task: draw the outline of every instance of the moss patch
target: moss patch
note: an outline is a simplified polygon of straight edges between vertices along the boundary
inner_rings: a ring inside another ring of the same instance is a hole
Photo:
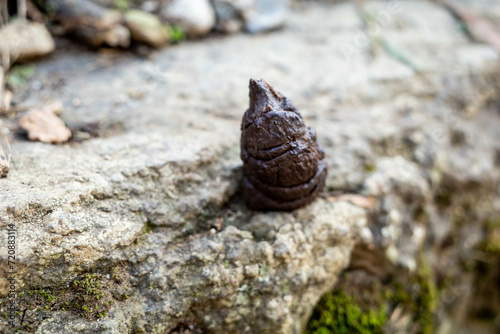
[[[396,308],[401,309],[404,314],[409,314],[412,320],[408,333],[423,334],[433,333],[434,327],[434,315],[437,303],[437,294],[433,274],[422,253],[419,259],[418,271],[411,276],[405,275],[400,276],[388,275],[379,276],[361,269],[347,271],[341,278],[336,288],[324,295],[316,306],[310,319],[304,334],[344,334],[384,333],[388,320]]]
[[[469,307],[469,314],[472,318],[487,321],[494,322],[500,312],[500,291],[498,288],[498,282],[500,282],[500,217],[497,216],[488,218],[485,224],[485,239],[477,250],[480,255],[474,264],[475,274],[475,284],[474,296],[472,299],[472,303]]]
[[[333,333],[342,334],[361,333],[365,334],[376,333],[382,333],[382,329],[387,319],[387,311],[385,306],[374,308],[366,307],[357,303],[353,296],[347,296],[341,291],[333,291],[326,294],[322,297],[313,314],[312,318],[307,327],[305,334],[322,334]]]
[[[417,325],[417,333],[422,334],[429,334],[434,332],[434,315],[437,304],[437,290],[434,281],[432,271],[423,253],[421,253],[419,257],[418,266],[418,270],[416,274],[413,278],[414,286],[416,288],[414,300],[411,304],[415,322]]]
[[[34,332],[44,319],[51,317],[53,312],[72,312],[89,320],[96,320],[105,317],[113,304],[117,301],[122,301],[127,299],[133,293],[128,278],[128,273],[122,267],[115,267],[110,274],[102,274],[98,273],[86,274],[80,276],[65,287],[59,288],[41,288],[21,291],[17,297],[19,313],[18,317],[16,321],[17,326],[12,330],[15,332],[22,332],[29,333]]]

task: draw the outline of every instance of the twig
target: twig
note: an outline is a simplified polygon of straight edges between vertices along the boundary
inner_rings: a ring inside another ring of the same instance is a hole
[[[374,36],[371,35],[369,29],[369,24],[374,21],[375,21],[372,15],[368,13],[365,9],[365,4],[363,0],[355,0],[354,3],[355,9],[363,24],[363,28],[366,33],[366,35],[370,40],[370,47],[369,45],[370,51],[370,56],[373,58],[377,57],[376,56],[376,50],[374,40]]]
[[[0,0],[0,15],[2,18],[2,24],[6,25],[7,23],[8,25],[8,0]]]
[[[27,14],[27,7],[26,0],[19,0],[17,1],[18,13],[18,18],[24,20],[26,20]]]
[[[500,51],[500,33],[487,21],[474,13],[462,5],[457,3],[452,0],[437,0],[440,2],[447,8],[457,17],[464,22],[471,36],[474,40],[487,43],[496,48],[499,53]]]
[[[2,57],[2,77],[0,80],[0,111],[2,111],[4,103],[5,95],[5,91],[7,79],[7,73],[10,66],[10,51],[7,45],[7,47],[1,55]]]

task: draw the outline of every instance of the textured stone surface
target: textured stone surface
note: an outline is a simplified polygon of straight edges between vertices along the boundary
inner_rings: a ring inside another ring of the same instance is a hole
[[[455,18],[434,3],[409,0],[392,9],[389,2],[367,2],[366,9],[381,20],[377,32],[387,44],[368,43],[360,16],[352,4],[308,4],[291,13],[285,30],[262,36],[239,35],[184,44],[161,52],[152,60],[131,59],[130,55],[70,53],[40,64],[29,91],[21,93],[28,105],[56,95],[64,102],[63,120],[73,129],[98,128],[89,140],[56,146],[30,142],[11,134],[12,163],[8,177],[0,179],[0,225],[16,224],[18,231],[19,290],[68,286],[83,273],[107,273],[119,265],[131,281],[130,298],[115,303],[105,318],[89,322],[68,311],[53,312],[33,329],[40,333],[171,333],[187,329],[204,333],[299,333],[320,296],[334,285],[351,260],[351,251],[357,242],[381,251],[387,259],[404,270],[414,270],[419,249],[429,252],[430,263],[440,275],[451,274],[456,280],[467,277],[456,263],[469,259],[482,235],[485,215],[499,211],[499,113],[488,101],[497,101],[496,71],[498,56],[489,46],[473,44],[456,26]],[[242,177],[239,150],[240,122],[248,102],[248,78],[264,78],[292,98],[308,125],[316,129],[318,143],[325,148],[329,172],[324,193],[309,206],[290,213],[248,211],[238,190]],[[372,208],[361,208],[336,199],[338,192],[357,193],[376,198]],[[1,239],[1,269],[6,270],[5,238]],[[141,99],[130,98],[129,90],[142,92]],[[8,282],[1,280],[0,291],[5,297]],[[2,125],[15,130],[15,122],[7,119]]]

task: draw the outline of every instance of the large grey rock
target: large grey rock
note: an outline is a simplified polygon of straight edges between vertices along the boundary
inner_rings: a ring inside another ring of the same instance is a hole
[[[420,72],[385,51],[372,53],[371,43],[362,43],[363,23],[353,5],[306,4],[303,11],[291,12],[287,29],[264,36],[235,35],[229,38],[188,43],[160,52],[153,61],[124,57],[97,72],[87,65],[109,60],[106,56],[70,51],[40,65],[33,80],[41,90],[29,89],[25,103],[33,104],[55,94],[65,103],[64,122],[79,132],[87,131],[91,139],[59,146],[30,142],[10,134],[13,161],[8,177],[0,180],[0,226],[17,225],[19,291],[65,287],[71,293],[71,282],[85,274],[111,275],[120,266],[131,287],[129,298],[116,301],[105,318],[90,322],[67,310],[40,314],[32,324],[38,333],[162,333],[188,330],[205,333],[299,333],[320,296],[334,286],[350,261],[355,243],[377,250],[403,271],[418,270],[417,253],[429,252],[430,263],[443,277],[450,272],[458,281],[465,277],[459,263],[471,255],[482,236],[484,217],[498,209],[500,174],[498,169],[500,114],[487,103],[499,97],[492,83],[498,59],[487,52],[473,66],[460,55],[478,47],[456,29],[455,19],[438,5],[424,1],[404,2],[380,28],[380,34],[389,45],[412,61]],[[309,125],[316,129],[319,143],[325,148],[330,171],[322,198],[293,213],[261,213],[248,211],[237,190],[241,179],[239,143],[241,117],[248,104],[248,78],[263,78],[294,101]],[[373,207],[357,207],[335,197],[337,191],[375,197]],[[367,2],[374,13],[386,10],[387,2]],[[140,90],[143,99],[130,99],[128,90]],[[444,305],[440,314],[447,314],[455,305]],[[0,290],[5,297],[8,283],[2,280]],[[1,252],[1,270],[5,271],[6,255]],[[55,76],[65,85],[53,85]],[[87,69],[75,76],[75,68]],[[457,283],[471,287],[465,279]],[[5,311],[4,297],[0,311]]]

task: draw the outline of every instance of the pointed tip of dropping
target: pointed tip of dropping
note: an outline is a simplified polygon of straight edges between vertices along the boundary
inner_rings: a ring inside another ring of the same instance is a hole
[[[250,81],[249,85],[250,91],[254,91],[255,92],[260,91],[264,92],[268,90],[269,90],[270,86],[267,82],[263,80],[264,79],[258,80],[250,79]]]

